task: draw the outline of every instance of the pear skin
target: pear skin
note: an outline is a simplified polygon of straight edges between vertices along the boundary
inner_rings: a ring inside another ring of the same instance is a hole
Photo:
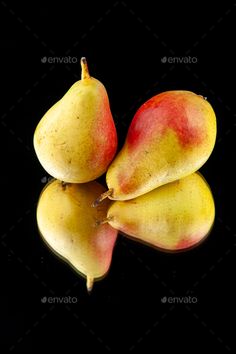
[[[110,199],[117,200],[127,200],[132,199],[148,192],[162,185],[184,177],[196,171],[207,161],[214,147],[216,136],[216,119],[215,114],[211,106],[203,97],[188,91],[168,91],[155,96],[142,105],[135,115],[130,125],[124,146],[108,168],[106,179],[109,190],[108,195]]]
[[[109,223],[113,227],[135,239],[166,251],[178,251],[185,250],[198,244],[208,235],[214,222],[215,212],[214,200],[210,188],[202,176],[198,172],[184,178],[160,187],[146,194],[131,200],[125,201],[115,201],[108,210],[107,217],[104,221]]]
[[[107,224],[99,225],[99,221],[106,216],[109,202],[101,205],[95,209],[91,207],[92,202],[98,195],[104,191],[104,187],[96,182],[92,182],[84,184],[67,184],[63,183],[58,180],[54,180],[47,185],[43,190],[40,196],[37,208],[37,219],[38,227],[43,239],[54,253],[58,255],[82,275],[87,278],[87,285],[88,291],[92,291],[93,281],[105,276],[110,266],[113,250],[117,236],[117,231]]]
[[[102,175],[107,169],[115,154],[117,146],[117,138],[116,129],[110,109],[108,96],[105,88],[101,82],[89,75],[87,64],[85,58],[81,58],[82,75],[81,80],[77,81],[59,101],[47,111],[39,123],[35,131],[34,138],[34,146],[38,159],[46,171],[52,176],[63,181],[73,183],[82,183],[91,181]]]

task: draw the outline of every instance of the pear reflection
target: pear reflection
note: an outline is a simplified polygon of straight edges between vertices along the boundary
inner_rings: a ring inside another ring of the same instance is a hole
[[[178,252],[188,250],[200,244],[209,234],[213,226],[215,215],[215,206],[213,196],[209,186],[203,176],[198,172],[179,180],[160,187],[146,194],[131,200],[114,202],[108,211],[107,222],[123,234],[133,239],[167,252]]]
[[[110,203],[109,199],[97,208],[92,208],[91,205],[95,198],[97,198],[106,189],[97,182],[91,182],[84,184],[68,184],[57,180],[53,180],[48,183],[41,193],[38,203],[37,210],[37,220],[39,231],[43,239],[53,252],[65,261],[87,279],[87,290],[91,291],[94,280],[98,280],[105,276],[109,269],[113,250],[117,235],[117,231],[107,224],[103,224],[99,225],[98,221],[105,218]]]

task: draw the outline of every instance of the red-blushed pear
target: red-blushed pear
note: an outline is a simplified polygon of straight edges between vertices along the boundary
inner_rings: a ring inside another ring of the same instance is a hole
[[[104,85],[96,79],[90,76],[85,58],[81,59],[82,74],[81,80],[77,81],[68,91],[43,117],[36,128],[34,136],[34,147],[39,160],[46,171],[52,176],[62,181],[74,183],[82,183],[91,181],[102,175],[107,169],[115,154],[117,146],[117,138],[116,129],[110,109],[108,96]]]
[[[202,176],[198,173],[194,173],[184,178],[160,187],[148,193],[134,199],[126,201],[115,201],[108,210],[107,217],[101,224],[108,223],[113,227],[125,234],[130,236],[134,239],[166,251],[182,251],[199,244],[209,233],[214,222],[215,212],[214,200],[210,188]]]
[[[109,225],[99,225],[99,221],[105,218],[110,202],[102,204],[97,208],[92,208],[91,204],[96,197],[103,192],[105,188],[96,182],[91,182],[84,184],[68,184],[55,180],[47,185],[43,190],[40,196],[37,208],[37,222],[40,233],[43,239],[51,249],[55,253],[71,265],[74,269],[87,278],[87,290],[91,291],[94,281],[105,276],[109,269],[112,257],[112,254],[118,232]]]
[[[210,104],[203,97],[188,91],[167,91],[151,98],[139,108],[130,125],[124,146],[108,168],[106,178],[109,191],[96,201],[95,205],[108,195],[110,199],[119,200],[128,200],[134,198],[150,191],[160,186],[186,176],[196,171],[207,161],[214,147],[216,136],[216,119],[215,114]]]

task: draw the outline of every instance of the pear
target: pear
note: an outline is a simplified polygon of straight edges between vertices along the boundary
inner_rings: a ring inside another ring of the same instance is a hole
[[[216,136],[216,119],[215,114],[211,106],[203,97],[188,91],[167,91],[151,98],[139,108],[134,117],[129,128],[125,143],[120,152],[110,165],[106,175],[106,179],[109,191],[98,200],[96,201],[94,205],[98,204],[105,197],[116,200],[128,200],[137,197],[165,184],[184,177],[196,171],[207,161],[214,147]]]
[[[95,209],[91,207],[91,203],[98,195],[104,191],[104,187],[96,182],[91,182],[84,184],[67,184],[55,179],[47,185],[43,190],[40,196],[37,208],[37,219],[38,227],[43,239],[51,249],[55,253],[63,259],[82,275],[87,278],[87,290],[91,291],[94,280],[104,277],[110,266],[113,250],[117,236],[117,231],[109,225],[99,225],[98,221],[105,218],[109,204],[108,202]]]
[[[59,101],[50,108],[40,121],[35,131],[34,138],[34,147],[39,160],[46,171],[52,176],[63,181],[73,183],[82,183],[91,181],[102,175],[107,169],[115,154],[117,146],[117,136],[115,126],[110,109],[108,96],[105,88],[101,82],[89,75],[86,59],[81,58],[82,75],[81,80],[77,81]]]
[[[210,188],[202,176],[198,173],[194,173],[184,178],[160,187],[146,194],[132,200],[124,201],[115,201],[108,210],[107,217],[102,223],[108,222],[111,226],[128,235],[135,239],[166,251],[178,251],[185,250],[198,244],[209,234],[214,221],[215,213],[214,200]]]

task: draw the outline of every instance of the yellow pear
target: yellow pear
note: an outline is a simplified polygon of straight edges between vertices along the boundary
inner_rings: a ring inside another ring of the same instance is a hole
[[[172,251],[178,251],[186,249],[199,243],[209,232],[214,222],[215,210],[213,197],[210,188],[202,176],[198,173],[194,173],[184,178],[160,187],[148,193],[134,199],[126,201],[115,201],[108,210],[107,217],[102,223],[108,223],[113,227],[135,239],[162,249]]]
[[[100,193],[104,191],[104,187],[96,182],[92,182],[84,184],[66,184],[58,180],[55,180],[47,185],[43,190],[40,196],[37,208],[37,222],[40,233],[47,244],[56,254],[60,256],[76,270],[87,278],[87,288],[89,292],[92,289],[93,281],[102,277],[107,273],[111,262],[112,254],[117,235],[117,231],[109,225],[99,225],[98,221],[105,218],[109,204],[108,202],[95,209],[91,207],[92,202]]]
[[[124,146],[108,168],[106,179],[109,191],[98,200],[95,205],[105,197],[115,200],[127,200],[135,198],[152,190],[160,186],[184,177],[196,171],[207,161],[214,147],[216,136],[216,117],[211,105],[201,96],[189,91],[176,90],[164,92],[153,97],[144,103],[137,111],[130,125]]]
[[[105,88],[101,82],[90,76],[85,58],[81,58],[82,75],[81,80],[77,81],[59,101],[50,108],[40,121],[35,131],[34,138],[34,147],[39,160],[46,171],[52,176],[63,181],[73,183],[82,183],[91,181],[102,175],[107,169],[115,154],[117,146],[117,137],[116,130],[110,109],[108,96]]]

